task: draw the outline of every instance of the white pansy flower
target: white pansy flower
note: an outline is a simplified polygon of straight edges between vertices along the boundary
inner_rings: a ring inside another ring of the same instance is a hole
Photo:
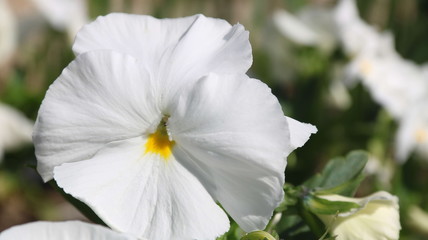
[[[12,227],[0,233],[0,240],[15,240],[19,239],[24,240],[137,240],[137,238],[127,234],[119,233],[105,227],[98,225],[86,223],[78,221],[52,222],[38,221]]]
[[[45,17],[54,28],[60,31],[66,31],[71,43],[74,39],[76,34],[81,27],[89,21],[88,8],[87,4],[87,0],[33,0],[37,8]]]
[[[368,42],[377,37],[377,33],[375,29],[366,23],[360,18],[356,4],[354,0],[341,0],[339,2],[334,10],[334,16],[335,22],[337,26],[337,31],[340,38],[345,51],[348,55],[353,56],[360,52]]]
[[[12,12],[6,0],[0,0],[0,66],[1,66],[10,59],[16,48],[17,40],[17,26],[15,17]]]
[[[364,51],[376,51],[393,52],[393,40],[389,33],[380,33],[379,31],[362,20],[359,15],[355,0],[341,0],[336,7],[333,15],[335,20],[337,33],[347,54],[352,57],[357,55]]]
[[[316,214],[328,228],[329,227],[332,235],[337,236],[335,239],[340,240],[378,240],[382,239],[387,240],[391,240],[398,239],[401,227],[399,219],[399,211],[398,198],[386,192],[380,191],[368,196],[364,198],[353,198],[336,195],[318,195],[318,197],[332,201],[336,201],[353,202],[359,204],[361,207],[345,213],[338,214],[338,216],[332,215],[326,215]]]
[[[217,205],[216,200],[245,231],[259,230],[265,227],[274,209],[283,199],[284,170],[287,156],[292,150],[304,144],[316,128],[285,117],[277,100],[266,85],[245,75],[252,62],[251,47],[248,40],[248,34],[240,24],[232,26],[225,21],[197,15],[185,18],[160,20],[147,16],[120,14],[109,14],[84,27],[78,34],[73,49],[78,56],[63,72],[48,91],[40,109],[33,137],[38,161],[38,171],[46,182],[54,178],[63,190],[89,205],[106,224],[116,230],[151,239],[213,239],[229,229],[229,220],[224,211]]]
[[[336,8],[335,15],[338,26],[339,35],[340,35],[346,52],[353,58],[347,68],[347,78],[351,80],[360,79],[370,92],[374,100],[384,107],[395,119],[399,119],[404,115],[408,108],[428,94],[428,90],[425,75],[422,67],[404,59],[398,54],[394,48],[394,42],[392,34],[388,32],[381,33],[360,19],[356,5],[354,0],[342,0]]]
[[[306,7],[301,10],[295,15],[290,13],[285,10],[279,10],[273,15],[273,20],[278,29],[282,34],[293,42],[300,45],[317,47],[327,53],[332,51],[336,44],[335,26],[333,21],[331,9],[311,6],[310,7]]]
[[[403,117],[407,111],[409,107],[428,95],[428,85],[421,68],[416,64],[398,57],[373,57],[361,54],[350,65],[351,75],[358,76],[370,92],[374,100],[386,109],[395,119],[399,119]]]
[[[396,157],[398,161],[404,163],[407,159],[414,149],[422,158],[428,159],[428,100],[426,99],[407,107],[408,110],[399,123],[399,127],[397,132],[396,141]]]
[[[7,105],[0,103],[0,162],[4,151],[12,150],[22,145],[23,144],[31,142],[31,134],[33,129],[33,123],[29,120],[21,113],[15,109]]]

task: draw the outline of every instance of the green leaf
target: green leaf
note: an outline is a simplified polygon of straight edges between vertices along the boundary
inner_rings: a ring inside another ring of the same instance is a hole
[[[279,240],[280,238],[279,234],[274,230],[271,232],[271,235],[276,239],[274,240]]]
[[[215,239],[218,240],[238,240],[246,233],[240,228],[239,228],[238,224],[232,220],[231,221],[231,226],[228,232],[221,236]]]
[[[332,188],[322,188],[315,191],[316,195],[336,194],[346,196],[354,196],[355,192],[363,180],[364,180],[365,176],[362,172],[359,175],[352,179]]]
[[[318,197],[312,194],[310,194],[305,197],[304,201],[304,205],[306,209],[307,209],[313,213],[317,214],[330,215],[352,211],[350,210],[354,209],[362,207],[358,204],[353,202],[339,201],[332,201]]]
[[[282,236],[287,238],[288,237],[296,236],[296,235],[310,231],[309,227],[303,220],[299,215],[295,214],[291,215],[287,215],[283,214],[283,216],[281,219],[277,224],[275,228],[276,232],[277,232]]]
[[[295,206],[297,203],[299,197],[300,197],[302,190],[300,187],[296,187],[290,184],[286,183],[285,183],[283,188],[284,190],[284,200],[280,204],[275,210],[275,212],[283,212],[287,210],[289,206]]]
[[[299,215],[307,225],[310,229],[310,230],[315,236],[319,237],[323,236],[323,235],[325,231],[324,225],[318,217],[313,213],[305,206],[304,199],[301,199],[298,203]]]
[[[338,157],[331,160],[326,165],[321,173],[316,175],[310,179],[306,181],[303,185],[309,189],[320,189],[320,191],[330,191],[330,193],[340,194],[346,196],[352,196],[355,192],[361,182],[364,178],[362,172],[367,162],[368,158],[368,154],[363,151],[357,150],[349,153],[346,158],[342,157]]]

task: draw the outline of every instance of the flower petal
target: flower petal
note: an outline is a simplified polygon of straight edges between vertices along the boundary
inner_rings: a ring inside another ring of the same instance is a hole
[[[428,113],[427,109],[428,103],[428,99],[423,99],[418,102],[408,106],[406,114],[403,114],[402,119],[400,119],[399,126],[398,130],[396,134],[395,145],[395,155],[397,159],[400,163],[405,163],[413,151],[415,150],[418,155],[424,159],[428,159]]]
[[[107,228],[98,225],[86,223],[78,221],[52,222],[39,221],[16,226],[6,230],[0,234],[0,240],[14,240],[18,239],[33,240],[73,240],[77,239],[82,240],[136,240],[138,239],[129,235],[115,232]]]
[[[157,19],[152,17],[127,14],[114,13],[103,17],[99,17],[92,23],[85,26],[77,35],[73,50],[77,55],[96,49],[109,49],[133,55],[144,65],[155,72],[158,81],[167,81],[173,84],[190,78],[196,80],[210,72],[245,73],[251,65],[252,61],[251,48],[248,38],[248,32],[239,24],[232,26],[224,20],[209,18],[199,15],[175,19]]]
[[[346,201],[358,203],[362,207],[349,213],[339,214],[336,219],[334,215],[317,215],[326,225],[331,227],[332,234],[337,236],[338,240],[364,239],[371,240],[383,239],[388,240],[394,240],[399,238],[399,232],[401,228],[399,217],[399,211],[398,198],[386,192],[380,191],[364,198],[352,198],[335,195],[322,195],[318,196],[331,201]]]
[[[28,119],[20,112],[13,108],[4,104],[0,103],[0,148],[4,148],[4,150],[7,150],[15,148],[22,144],[27,142],[31,142],[31,135],[33,127],[33,123]]]
[[[55,179],[60,187],[66,192],[81,200],[90,206],[104,222],[114,229],[150,239],[168,240],[179,239],[213,239],[228,230],[229,226],[228,218],[221,208],[217,206],[211,197],[195,177],[191,174],[172,157],[166,161],[157,154],[145,154],[144,144],[146,140],[141,138],[127,140],[111,143],[97,153],[93,158],[83,161],[67,163],[55,168]]]
[[[314,46],[320,41],[320,37],[317,31],[311,27],[295,16],[284,10],[279,10],[275,12],[273,18],[274,22],[281,33],[295,43],[308,46]]]
[[[303,123],[289,117],[286,117],[290,131],[290,138],[291,144],[294,148],[298,148],[303,146],[308,140],[311,135],[311,134],[315,134],[317,132],[317,128],[311,124]]]
[[[159,123],[160,114],[155,104],[150,82],[151,76],[141,68],[133,57],[108,51],[94,51],[78,56],[63,72],[48,91],[40,109],[33,136],[38,162],[38,170],[45,181],[51,180],[53,168],[65,162],[71,162],[89,158],[104,145],[110,142],[142,135],[144,130],[149,131]]]
[[[290,141],[288,125],[277,99],[273,96],[269,88],[258,80],[250,79],[245,75],[220,75],[211,74],[201,79],[170,106],[171,116],[169,120],[169,128],[172,138],[177,142],[177,146],[174,150],[174,156],[202,182],[215,199],[219,201],[226,210],[245,231],[250,231],[264,228],[272,214],[273,209],[282,201],[283,195],[282,186],[284,182],[284,171],[286,164],[286,156],[295,148]]]
[[[35,5],[38,9],[55,29],[62,31],[67,30],[70,40],[74,40],[76,32],[89,20],[87,5],[87,0],[76,0],[72,1],[64,0],[32,0]]]

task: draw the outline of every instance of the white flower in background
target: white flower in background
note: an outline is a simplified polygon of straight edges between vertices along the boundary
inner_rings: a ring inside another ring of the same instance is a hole
[[[420,66],[412,62],[403,59],[399,57],[373,57],[369,55],[361,54],[349,65],[349,74],[353,76],[357,76],[367,88],[375,101],[385,108],[395,119],[399,119],[405,116],[410,106],[415,104],[428,95],[428,84]]]
[[[334,239],[341,240],[378,240],[383,239],[388,240],[399,239],[399,232],[401,228],[399,218],[399,211],[398,198],[386,192],[380,191],[368,196],[364,198],[351,198],[338,195],[317,195],[318,197],[332,201],[338,201],[353,202],[359,204],[361,207],[350,212],[338,214],[338,216],[332,215],[317,215],[327,227],[330,227],[330,231],[333,236],[338,236]]]
[[[329,87],[328,102],[333,106],[340,109],[347,109],[351,106],[352,102],[352,99],[345,83],[343,80],[347,77],[342,64],[335,64],[333,68],[333,76]]]
[[[396,141],[396,157],[399,162],[405,162],[414,150],[421,156],[426,159],[428,159],[428,100],[426,99],[416,103],[408,106],[408,110],[399,123],[399,127],[397,132]]]
[[[413,205],[408,208],[406,223],[406,224],[413,228],[412,229],[417,231],[426,235],[428,235],[428,213],[419,207],[420,206]]]
[[[389,52],[389,48],[394,44],[385,44],[384,39],[392,40],[393,39],[388,37],[389,33],[381,33],[361,19],[359,15],[355,0],[341,0],[339,2],[334,10],[334,21],[336,25],[336,30],[346,53],[352,57],[368,49],[379,51],[384,49]]]
[[[60,31],[66,31],[71,43],[74,39],[76,34],[81,27],[85,24],[89,22],[88,8],[87,4],[87,0],[33,0],[37,8],[45,17],[54,28]]]
[[[425,69],[410,61],[403,59],[396,51],[394,47],[394,42],[392,34],[388,32],[381,33],[366,23],[359,17],[357,8],[354,0],[341,0],[334,11],[339,34],[345,50],[353,58],[347,68],[347,80],[353,80],[360,79],[365,87],[369,90],[374,100],[386,109],[395,119],[399,119],[406,115],[407,109],[428,95],[428,86]]]
[[[17,27],[16,20],[6,0],[0,0],[0,66],[1,66],[10,59],[16,48],[17,40]]]
[[[382,161],[377,157],[372,154],[370,154],[366,165],[364,169],[365,174],[369,176],[374,176],[379,182],[383,188],[384,189],[390,189],[393,176],[394,176],[394,165],[393,161],[388,161],[391,159],[386,159],[386,161]]]
[[[33,137],[38,161],[38,171],[46,182],[54,178],[65,191],[89,205],[106,224],[116,230],[151,239],[213,239],[229,229],[229,218],[216,203],[217,200],[233,219],[247,232],[264,228],[283,197],[284,172],[287,154],[304,143],[317,128],[283,116],[280,105],[267,86],[258,80],[248,78],[245,74],[252,62],[251,47],[248,40],[248,34],[240,24],[232,26],[225,21],[197,15],[185,18],[160,20],[147,16],[120,14],[109,14],[84,27],[78,34],[73,49],[78,56],[63,72],[48,91],[40,109]]]
[[[126,234],[116,232],[102,226],[78,221],[53,222],[38,221],[12,227],[0,233],[0,240],[77,240],[138,240],[136,238]]]
[[[421,67],[423,76],[427,79],[428,79],[428,63],[424,63],[426,64],[422,64]]]
[[[320,48],[323,51],[329,53],[334,49],[336,42],[335,26],[331,16],[332,12],[330,9],[312,6],[304,8],[295,15],[291,14],[285,10],[278,10],[273,17],[274,22],[278,29],[283,35],[294,43],[306,46],[312,46]]]
[[[0,103],[0,163],[2,158],[4,151],[12,150],[22,145],[23,144],[31,142],[31,136],[33,128],[33,123],[29,120],[21,113],[11,107],[4,104]]]

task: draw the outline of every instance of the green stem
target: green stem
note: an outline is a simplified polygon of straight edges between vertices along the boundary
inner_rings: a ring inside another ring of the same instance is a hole
[[[319,238],[323,237],[325,232],[324,226],[320,220],[313,214],[305,209],[304,205],[302,200],[299,200],[298,205],[298,212],[301,218],[304,220],[311,230],[313,234]]]

